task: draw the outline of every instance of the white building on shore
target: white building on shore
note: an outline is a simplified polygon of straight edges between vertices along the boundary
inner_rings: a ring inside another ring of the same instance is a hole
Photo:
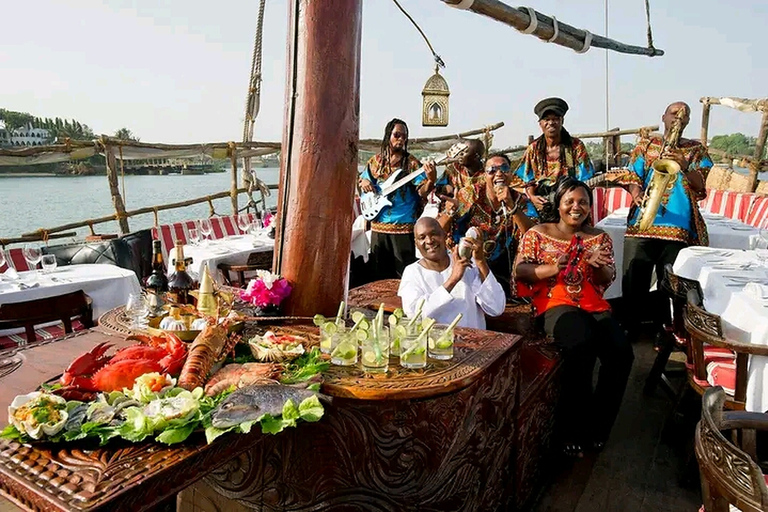
[[[12,130],[8,130],[4,122],[0,120],[0,146],[12,148],[14,147],[35,146],[44,145],[53,141],[53,138],[47,129],[39,128],[33,128],[30,123],[23,127],[17,128]]]

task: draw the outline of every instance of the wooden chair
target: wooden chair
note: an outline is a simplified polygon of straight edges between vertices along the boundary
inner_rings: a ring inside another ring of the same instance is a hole
[[[734,410],[743,410],[745,406],[749,358],[750,354],[768,356],[768,347],[739,342],[724,338],[720,316],[705,311],[699,290],[693,289],[688,292],[684,316],[685,326],[690,335],[690,346],[693,364],[687,372],[689,386],[702,396],[709,387],[722,386],[726,393],[725,407]],[[720,349],[720,356],[713,355],[713,349]],[[735,353],[735,358],[729,352]]]
[[[768,415],[759,413],[733,412],[724,412],[723,407],[728,399],[722,388],[714,387],[706,390],[702,402],[702,416],[696,428],[695,441],[695,452],[699,465],[704,505],[701,509],[707,512],[728,512],[731,504],[744,512],[758,512],[768,510],[768,481],[756,461],[755,445],[749,441],[754,439],[754,431],[768,431]],[[749,440],[738,445],[723,435],[723,430],[731,432],[733,439]]]
[[[73,332],[73,319],[77,318],[85,329],[93,326],[93,318],[92,299],[81,290],[66,294],[23,302],[0,305],[0,330],[19,328],[24,327],[27,343],[32,343],[38,340],[35,330],[35,326],[57,321],[61,321],[65,327],[63,333],[67,334]]]
[[[700,296],[703,295],[698,281],[693,280],[676,275],[673,271],[671,263],[664,266],[664,278],[661,284],[662,289],[668,294],[672,302],[672,324],[665,327],[665,335],[661,337],[657,356],[645,382],[644,390],[645,394],[652,394],[657,386],[662,388],[671,398],[675,398],[677,393],[669,380],[670,376],[680,373],[685,375],[686,369],[674,370],[667,369],[667,364],[672,353],[676,350],[686,352],[686,366],[692,366],[692,358],[688,348],[690,344],[689,335],[684,323],[684,311],[687,299],[688,290],[697,290]]]
[[[246,265],[239,265],[219,264],[217,268],[221,272],[224,282],[227,286],[238,287],[245,287],[247,283],[245,273],[260,270],[272,270],[273,254],[270,250],[270,252],[255,252],[250,254],[248,259]],[[229,273],[234,272],[237,276],[238,281],[232,281]]]

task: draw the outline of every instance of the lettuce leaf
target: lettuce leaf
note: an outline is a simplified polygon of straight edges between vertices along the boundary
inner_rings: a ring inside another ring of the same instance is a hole
[[[169,445],[179,443],[187,439],[195,429],[197,425],[197,422],[187,424],[187,425],[165,430],[155,437],[156,441]]]
[[[324,409],[317,396],[311,396],[302,401],[298,409],[301,419],[307,422],[318,422],[324,413]]]
[[[318,347],[314,347],[308,352],[306,352],[287,365],[283,378],[281,379],[281,383],[286,384],[291,384],[308,381],[319,374],[329,369],[331,363],[324,359]]]

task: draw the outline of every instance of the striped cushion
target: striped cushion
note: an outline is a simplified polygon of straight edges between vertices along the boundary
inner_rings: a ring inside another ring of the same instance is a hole
[[[58,324],[51,326],[38,328],[34,331],[37,337],[36,341],[48,340],[61,337],[66,335],[63,324]],[[22,333],[4,336],[0,336],[0,349],[14,348],[17,346],[27,344],[26,334],[23,331]],[[78,320],[73,320],[72,325],[73,331],[78,331],[84,329],[83,324]]]
[[[716,214],[722,215],[726,217],[739,220],[743,222],[747,220],[747,215],[753,202],[756,198],[756,194],[736,192],[727,190],[707,189],[707,197],[699,203],[701,209]]]
[[[24,258],[23,253],[21,248],[14,248],[6,250],[6,259],[10,259],[14,267],[18,272],[30,270],[29,266]],[[7,260],[0,268],[0,272],[3,272],[8,269],[8,265]]]
[[[591,210],[593,224],[596,224],[605,217],[605,210],[604,206],[605,200],[605,195],[606,189],[603,187],[595,187],[592,191],[592,212]]]
[[[715,360],[706,364],[707,377],[705,381],[694,377],[694,381],[700,386],[704,388],[712,386],[721,386],[727,395],[733,396],[735,392],[736,378],[736,364],[734,360]]]
[[[752,203],[746,218],[746,223],[755,227],[765,227],[766,221],[768,218],[768,197],[763,196],[761,197],[756,197]]]
[[[622,188],[618,187],[612,187],[608,188],[602,187],[594,187],[593,192],[592,218],[595,224],[605,217],[618,209],[630,207],[632,204],[631,194]]]

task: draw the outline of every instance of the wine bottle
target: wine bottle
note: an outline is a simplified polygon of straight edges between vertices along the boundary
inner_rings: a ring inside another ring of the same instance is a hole
[[[154,240],[152,246],[152,273],[147,278],[145,284],[147,290],[155,294],[159,295],[168,291],[168,279],[166,275],[166,271],[161,248],[161,240]]]
[[[188,293],[193,289],[194,283],[192,277],[186,272],[186,261],[184,257],[183,244],[182,240],[177,240],[175,246],[176,253],[175,258],[175,269],[168,279],[168,287],[170,300],[177,304],[193,304],[192,298]]]

